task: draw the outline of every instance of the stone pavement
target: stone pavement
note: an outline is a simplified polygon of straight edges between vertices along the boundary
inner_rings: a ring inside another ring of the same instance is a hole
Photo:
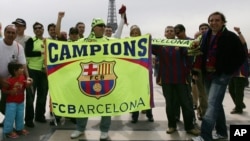
[[[186,140],[190,140],[193,136],[186,133],[184,129],[182,119],[178,124],[177,132],[170,134],[166,134],[167,124],[167,120],[165,112],[165,101],[163,97],[161,88],[154,83],[154,92],[155,108],[153,108],[153,113],[155,121],[152,123],[147,121],[145,114],[140,114],[138,123],[134,124],[131,123],[131,115],[127,114],[119,116],[112,117],[112,121],[111,128],[109,134],[109,140],[116,141],[153,141]],[[89,118],[85,135],[77,139],[70,139],[70,133],[75,130],[75,125],[66,119],[64,123],[57,126],[50,126],[49,122],[52,118],[49,113],[49,109],[46,115],[48,122],[44,124],[39,123],[35,123],[36,127],[34,128],[27,128],[30,132],[30,134],[26,136],[22,136],[16,139],[4,139],[7,141],[95,141],[99,140],[99,134],[100,136],[99,127],[99,123],[100,117]],[[244,101],[246,105],[246,109],[245,109],[242,115],[236,114],[230,114],[230,112],[234,107],[232,100],[228,92],[226,93],[223,105],[224,105],[225,112],[227,120],[228,132],[231,124],[246,124],[250,125],[250,114],[249,110],[250,106],[250,88],[246,88]],[[197,125],[200,126],[201,122],[197,119]],[[0,115],[0,120],[2,120],[4,116]],[[0,132],[2,132],[2,128],[0,128]]]

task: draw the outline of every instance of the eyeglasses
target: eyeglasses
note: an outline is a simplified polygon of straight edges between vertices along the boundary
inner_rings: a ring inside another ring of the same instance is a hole
[[[40,26],[38,27],[34,27],[34,30],[41,29],[42,29],[44,28]]]

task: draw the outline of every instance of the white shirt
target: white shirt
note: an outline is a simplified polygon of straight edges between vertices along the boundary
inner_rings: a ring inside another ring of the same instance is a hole
[[[23,46],[15,41],[14,41],[12,45],[6,45],[4,42],[4,40],[0,40],[0,77],[5,78],[7,78],[9,74],[8,72],[8,68],[7,67],[9,62],[14,61],[18,61],[18,63],[22,64],[26,64],[26,60],[24,52],[24,50]]]
[[[16,41],[22,45],[24,48],[25,46],[25,45],[28,39],[32,37],[25,35],[23,36],[17,36],[15,40]]]

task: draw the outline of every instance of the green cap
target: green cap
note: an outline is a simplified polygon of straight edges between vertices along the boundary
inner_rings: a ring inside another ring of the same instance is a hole
[[[98,25],[104,25],[105,27],[105,22],[100,18],[94,18],[92,21],[91,27],[93,28],[94,27]]]

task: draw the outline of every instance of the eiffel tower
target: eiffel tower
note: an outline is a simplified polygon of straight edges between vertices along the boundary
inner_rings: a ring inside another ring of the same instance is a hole
[[[115,0],[109,0],[108,10],[107,25],[112,27],[112,28],[113,33],[115,33],[116,30],[118,25],[117,26],[117,22],[116,9]]]

